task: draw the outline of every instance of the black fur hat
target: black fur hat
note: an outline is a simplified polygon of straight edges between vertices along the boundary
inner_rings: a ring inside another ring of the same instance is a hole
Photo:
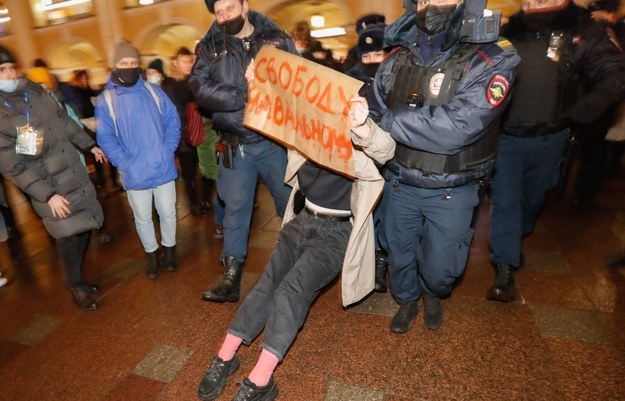
[[[370,52],[383,50],[384,46],[384,33],[386,25],[384,24],[376,24],[368,26],[365,30],[360,32],[357,45],[357,52],[359,56]]]
[[[359,33],[371,25],[376,24],[385,23],[385,16],[380,14],[369,14],[364,16],[363,16],[357,20],[356,25],[356,32]]]
[[[2,46],[0,46],[0,64],[9,63],[14,63],[17,61],[9,50]]]

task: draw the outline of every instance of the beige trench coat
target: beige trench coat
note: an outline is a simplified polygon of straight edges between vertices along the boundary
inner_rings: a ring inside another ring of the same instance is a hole
[[[375,250],[372,211],[383,189],[383,179],[373,161],[383,164],[394,156],[395,143],[388,133],[384,131],[369,119],[371,126],[371,132],[368,138],[363,140],[352,133],[351,138],[355,146],[353,155],[356,178],[353,183],[351,195],[351,209],[353,216],[353,227],[347,247],[342,269],[342,305],[346,306],[359,301],[373,290],[375,278]],[[297,150],[289,149],[288,160],[285,178],[285,182],[293,188],[284,216],[283,225],[290,221],[294,217],[293,208],[294,193],[299,189],[296,173],[306,160]]]

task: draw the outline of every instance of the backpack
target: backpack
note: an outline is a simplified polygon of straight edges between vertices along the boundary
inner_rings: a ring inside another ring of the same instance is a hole
[[[112,103],[111,95],[111,91],[112,90],[108,89],[103,92],[104,96],[109,112],[111,118],[115,127],[115,135],[117,139],[119,136],[119,132],[116,120],[116,115]],[[160,100],[154,91],[150,83],[144,81],[145,86],[149,91],[153,98],[156,104],[160,114],[163,114],[160,106]]]
[[[184,128],[184,138],[187,143],[192,146],[195,147],[204,142],[205,138],[204,124],[202,116],[199,111],[197,102],[189,102],[186,106],[186,124]]]

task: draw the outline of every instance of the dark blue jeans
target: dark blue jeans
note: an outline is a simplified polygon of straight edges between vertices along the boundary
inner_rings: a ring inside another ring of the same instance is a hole
[[[545,200],[546,192],[557,184],[559,167],[563,159],[563,152],[569,133],[568,129],[557,133],[533,138],[524,138],[502,135],[499,140],[496,165],[491,190],[490,234],[491,258],[493,262],[503,263],[518,267],[520,263],[521,247],[522,238],[533,230],[536,220]]]
[[[341,270],[342,264],[352,227],[352,222],[338,222],[325,220],[314,217],[303,211],[281,229],[277,245],[261,277],[252,290],[246,297],[229,329],[229,333],[243,339],[244,343],[248,345],[264,329],[264,339],[262,347],[282,360],[297,335],[305,320],[311,305],[321,290],[333,280]]]
[[[424,291],[436,296],[445,296],[450,294],[455,280],[463,273],[474,231],[471,226],[473,212],[478,203],[478,183],[473,183],[453,188],[433,189],[421,188],[399,183],[393,175],[391,180],[386,182],[383,195],[386,200],[386,213],[383,220],[389,255],[388,259],[392,293],[399,304],[411,302],[420,298]]]
[[[223,168],[223,160],[220,160],[217,182],[217,188],[219,196],[225,203],[225,213],[223,219],[224,245],[221,257],[233,256],[237,261],[244,262],[246,258],[249,232],[258,177],[262,178],[274,200],[278,216],[283,217],[290,193],[290,188],[284,184],[284,180],[287,160],[285,149],[270,140],[265,140],[258,143],[240,146],[234,150],[234,168]]]

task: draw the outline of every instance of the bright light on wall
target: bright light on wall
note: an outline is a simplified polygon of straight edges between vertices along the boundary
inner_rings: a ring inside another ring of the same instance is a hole
[[[140,0],[139,3],[141,5],[149,5],[154,3],[154,0]]]
[[[323,16],[319,15],[315,15],[311,16],[311,26],[314,28],[320,28],[324,27],[325,23],[325,19]]]
[[[47,11],[71,6],[90,2],[92,0],[70,0],[57,3],[52,3],[51,0],[43,0],[38,4],[37,4],[36,8],[41,11]]]
[[[8,15],[9,13],[8,9],[4,8],[6,9],[0,9],[0,15]]]
[[[312,30],[310,35],[314,38],[324,38],[328,37],[341,36],[346,34],[346,32],[344,28],[340,27],[333,27],[335,28],[331,28]]]
[[[2,17],[4,18],[0,18],[0,24],[7,22],[8,22],[12,19],[9,17]]]

